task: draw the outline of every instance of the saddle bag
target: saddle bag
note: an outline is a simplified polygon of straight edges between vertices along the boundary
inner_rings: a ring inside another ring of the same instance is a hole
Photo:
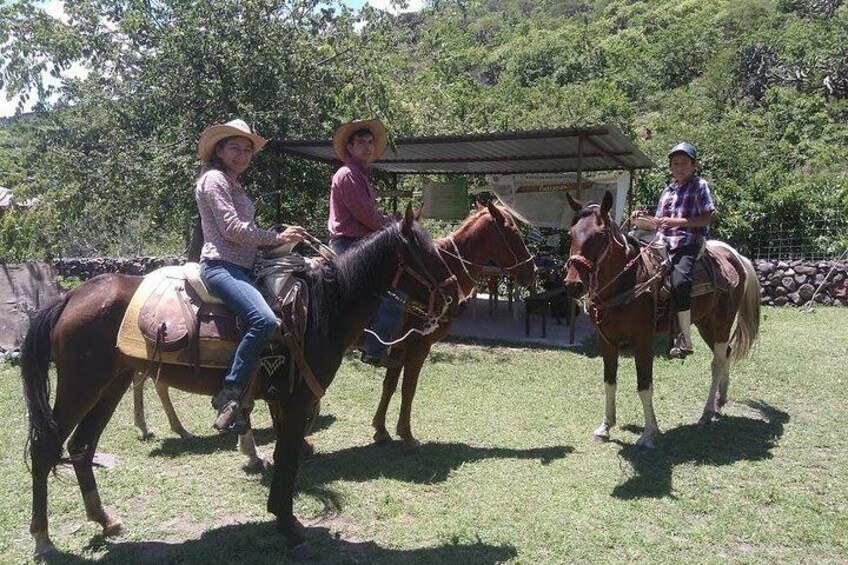
[[[141,307],[138,318],[138,327],[144,339],[156,349],[163,351],[175,351],[186,347],[190,342],[194,334],[194,318],[189,299],[186,293],[184,283],[166,277],[161,279],[154,290]]]

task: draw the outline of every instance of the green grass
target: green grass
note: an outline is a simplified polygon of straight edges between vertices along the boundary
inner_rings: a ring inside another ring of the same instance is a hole
[[[307,536],[324,563],[766,563],[844,563],[848,557],[848,309],[819,309],[808,315],[792,309],[765,309],[761,340],[750,359],[732,368],[729,404],[724,418],[709,431],[695,429],[707,392],[710,358],[699,340],[696,355],[684,362],[656,359],[655,405],[662,432],[656,452],[634,448],[643,423],[632,358],[621,360],[618,425],[609,444],[594,443],[589,436],[602,417],[601,360],[591,347],[580,352],[439,345],[425,367],[413,412],[413,430],[424,445],[415,453],[405,453],[398,443],[382,448],[370,446],[370,422],[382,382],[375,371],[349,358],[326,396],[315,439],[317,454],[302,465],[295,513],[312,527]],[[120,538],[104,540],[97,525],[87,522],[73,474],[50,479],[51,535],[61,554],[57,563],[284,563],[285,547],[265,509],[270,473],[248,473],[231,437],[211,435],[209,399],[173,391],[174,401],[186,427],[203,436],[183,442],[171,434],[152,388],[147,394],[148,418],[159,434],[156,440],[140,442],[132,425],[131,394],[124,397],[97,450],[117,456],[116,467],[96,471],[103,501],[118,512],[128,529]],[[18,370],[0,368],[2,471],[0,475],[0,563],[20,563],[31,559],[29,474],[23,460],[26,424]],[[267,409],[259,404],[255,419],[261,446],[269,456],[274,446]],[[390,410],[390,431],[397,414],[398,398]]]

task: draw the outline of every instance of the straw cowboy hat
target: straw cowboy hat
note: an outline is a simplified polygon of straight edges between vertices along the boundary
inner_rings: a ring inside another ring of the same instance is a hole
[[[239,119],[235,119],[224,124],[209,126],[202,133],[198,142],[198,156],[206,163],[211,162],[214,156],[214,150],[217,143],[223,139],[235,136],[248,138],[252,144],[254,154],[262,149],[268,140],[251,131],[247,123]]]
[[[355,132],[361,129],[368,129],[374,137],[375,145],[374,159],[377,160],[384,152],[387,145],[387,136],[385,128],[380,120],[375,119],[373,120],[355,120],[343,125],[336,130],[333,137],[333,146],[336,157],[342,162],[347,162],[349,155],[346,146],[349,138]]]

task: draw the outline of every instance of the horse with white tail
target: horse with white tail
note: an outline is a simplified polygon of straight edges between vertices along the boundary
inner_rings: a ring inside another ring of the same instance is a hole
[[[610,216],[613,200],[608,192],[601,203],[582,203],[567,196],[575,215],[570,231],[571,245],[564,284],[575,297],[583,296],[584,304],[597,332],[604,366],[605,414],[602,423],[594,432],[595,439],[609,440],[611,428],[616,425],[616,392],[619,348],[626,342],[633,346],[637,376],[637,388],[644,410],[645,428],[636,445],[654,448],[659,430],[653,406],[653,362],[655,333],[668,327],[668,314],[663,315],[660,303],[663,269],[651,269],[643,260],[651,251],[623,232]],[[743,359],[749,354],[758,334],[760,319],[760,285],[751,262],[727,244],[709,240],[700,261],[706,274],[702,292],[693,291],[691,318],[701,336],[713,353],[711,386],[699,424],[706,427],[718,417],[727,400],[731,362]]]

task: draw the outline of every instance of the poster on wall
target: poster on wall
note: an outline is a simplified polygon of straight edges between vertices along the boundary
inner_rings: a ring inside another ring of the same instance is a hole
[[[456,179],[452,183],[437,183],[427,180],[422,187],[422,217],[430,219],[451,220],[462,220],[468,215],[469,209],[467,180],[463,179]]]

